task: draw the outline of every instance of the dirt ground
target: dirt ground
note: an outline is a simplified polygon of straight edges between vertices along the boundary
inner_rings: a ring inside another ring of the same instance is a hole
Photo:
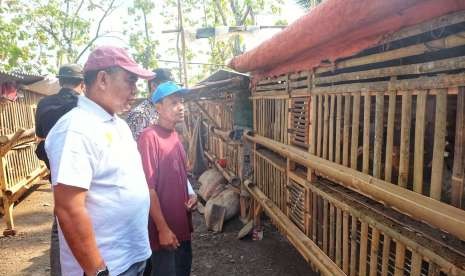
[[[272,276],[282,276],[317,275],[311,271],[310,267],[299,254],[277,231],[266,219],[264,223],[264,238],[260,241],[253,241],[249,238],[240,241],[236,239],[237,234],[243,225],[237,218],[225,224],[222,233],[217,234],[207,231],[204,222],[203,216],[196,212],[194,218],[193,252],[194,256],[191,276],[241,275]],[[52,197],[50,187],[45,184],[37,187],[15,207],[15,221],[18,232],[16,236],[10,237],[0,237],[0,275],[14,276],[19,275],[31,275],[36,276],[49,275],[50,271],[49,260],[50,232],[52,221]],[[2,230],[5,226],[2,217]]]

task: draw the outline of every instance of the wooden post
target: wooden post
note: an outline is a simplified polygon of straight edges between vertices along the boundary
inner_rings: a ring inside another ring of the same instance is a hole
[[[465,89],[461,88],[458,93],[457,98],[456,132],[455,139],[454,160],[452,180],[452,205],[458,208],[463,208],[462,201],[464,191],[465,175],[464,177],[465,171]]]
[[[434,137],[433,158],[432,165],[431,188],[430,197],[431,197],[437,200],[441,199],[442,182],[443,178],[444,154],[445,146],[446,128],[447,106],[447,89],[438,89],[436,97],[436,112]]]
[[[416,192],[421,194],[423,190],[423,179],[424,157],[424,145],[425,129],[426,109],[427,95],[428,91],[420,91],[417,97],[416,110],[415,134],[414,157],[414,167],[413,190]]]

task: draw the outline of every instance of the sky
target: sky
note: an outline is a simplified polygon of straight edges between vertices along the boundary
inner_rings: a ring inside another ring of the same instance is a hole
[[[160,31],[174,29],[175,27],[166,25],[163,17],[158,12],[154,12],[149,18],[153,25],[157,27],[153,35],[159,43],[157,50],[157,55],[159,60],[177,60],[177,56],[172,54],[168,49],[176,47],[176,33],[164,34]],[[113,31],[117,33],[123,29],[124,20],[127,15],[127,8],[130,2],[128,1],[120,0],[122,4],[110,17],[106,18],[102,26],[102,31]],[[244,41],[246,46],[246,50],[250,50],[280,31],[279,29],[266,29],[244,36]],[[303,15],[306,12],[292,0],[284,0],[284,6],[282,12],[281,18],[286,20],[290,24]],[[209,49],[208,43],[207,39],[187,40],[187,47],[197,54],[191,62],[208,63],[208,55],[201,54],[203,49]],[[96,41],[95,45],[113,45],[128,48],[127,39],[123,35],[117,34],[118,38],[102,38]],[[262,14],[259,13],[256,18],[259,25],[273,25],[276,18],[270,15]],[[196,74],[201,66],[191,65],[188,70],[192,74]],[[175,63],[171,63],[159,62],[159,66],[172,68],[178,65]],[[195,32],[195,28],[192,26],[184,25],[185,29]],[[84,63],[88,56],[84,54],[80,61]]]

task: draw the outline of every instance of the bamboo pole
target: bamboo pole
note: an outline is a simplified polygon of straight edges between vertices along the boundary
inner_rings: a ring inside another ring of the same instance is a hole
[[[335,143],[335,161],[337,164],[341,164],[341,143],[342,143],[341,139],[341,135],[342,115],[342,96],[343,95],[339,94],[336,96],[337,104],[336,118]]]
[[[344,102],[344,119],[343,140],[343,160],[342,164],[347,167],[349,166],[349,140],[350,120],[350,113],[351,109],[350,106],[351,100],[351,96],[346,94]]]
[[[383,276],[387,276],[388,274],[388,269],[391,244],[391,237],[385,234],[384,235],[383,245],[382,258],[382,262],[381,275]]]
[[[350,264],[350,276],[354,276],[357,274],[356,271],[356,266],[357,260],[356,256],[357,248],[357,218],[356,218],[352,216],[351,223],[351,233],[350,237],[351,243],[350,248],[351,246],[350,255],[351,253]]]
[[[323,123],[323,96],[319,95],[321,96],[316,97],[318,98],[318,119],[317,138],[317,156],[321,157],[322,155],[322,150],[323,146],[322,143]]]
[[[406,91],[402,96],[402,105],[401,124],[400,153],[399,166],[398,185],[401,187],[406,188],[408,180],[409,170],[410,143],[410,138],[411,116],[411,104],[412,98],[411,91]]]
[[[465,211],[461,210],[449,205],[430,198],[425,197],[416,193],[357,171],[312,155],[307,152],[288,145],[283,144],[264,137],[256,136],[244,135],[245,138],[252,142],[260,144],[271,149],[282,156],[287,157],[301,164],[314,169],[322,175],[328,177],[344,186],[361,193],[394,208],[419,220],[423,220],[431,225],[450,233],[465,241]]]
[[[364,119],[363,140],[363,159],[362,172],[366,174],[370,173],[369,172],[369,168],[370,140],[370,131],[371,101],[371,97],[370,92],[366,92],[364,98]]]
[[[377,178],[381,178],[382,151],[383,136],[384,126],[384,94],[377,94],[376,97],[375,129],[374,146],[373,169],[373,176]]]
[[[366,276],[367,272],[366,270],[367,264],[367,255],[368,235],[368,225],[367,223],[362,221],[361,225],[360,246],[359,268],[359,276]]]
[[[329,97],[330,96],[326,95],[324,97],[324,111],[323,134],[323,148],[322,152],[323,156],[321,156],[325,159],[328,159],[328,143],[329,139],[328,135],[329,129]]]
[[[426,109],[427,95],[428,91],[423,91],[423,93],[419,93],[417,97],[416,110],[415,134],[414,157],[414,169],[413,186],[413,190],[418,193],[422,194],[423,188],[423,179],[424,157],[424,145],[425,129]]]
[[[345,210],[343,213],[343,240],[342,249],[343,253],[342,260],[343,265],[342,265],[344,273],[347,275],[349,274],[349,215]]]
[[[464,191],[465,175],[465,89],[462,87],[458,94],[457,99],[456,131],[455,140],[454,159],[452,181],[452,205],[458,208],[463,208],[462,201]]]
[[[353,109],[352,116],[352,124],[351,145],[351,168],[357,170],[358,152],[359,133],[360,117],[360,92],[356,92],[354,96]]]
[[[335,95],[331,95],[330,100],[331,98],[330,111],[330,116],[329,121],[330,119],[329,126],[329,150],[328,152],[329,156],[328,160],[330,161],[334,161],[334,129],[335,109],[335,105],[336,97]]]
[[[342,243],[341,245],[342,237],[342,231],[343,223],[342,212],[338,207],[336,210],[336,241],[335,254],[336,264],[338,267],[342,267]]]
[[[328,222],[329,218],[328,213],[328,203],[326,199],[324,199],[323,204],[323,250],[326,255],[328,255],[328,230],[329,232]]]
[[[392,156],[394,140],[394,130],[395,120],[396,100],[396,96],[397,92],[392,90],[393,91],[389,91],[389,98],[388,117],[387,128],[386,145],[386,149],[385,172],[385,182],[391,182],[392,176]]]
[[[335,212],[334,205],[330,204],[329,227],[329,257],[334,260],[335,258],[335,218]]]
[[[420,254],[416,252],[412,252],[411,270],[411,274],[409,275],[416,276],[420,276],[421,274],[421,272],[422,258]]]
[[[397,241],[396,244],[396,248],[395,267],[394,276],[402,276],[404,275],[405,255],[405,246],[401,243]]]
[[[430,197],[437,200],[441,200],[441,195],[443,176],[444,156],[446,132],[447,104],[447,89],[442,89],[437,91],[436,102],[436,109],[434,139],[433,156],[432,167],[431,186]]]
[[[371,247],[370,254],[370,276],[376,276],[378,271],[377,269],[378,261],[378,257],[379,243],[380,233],[378,229],[374,227],[373,226],[372,231]]]

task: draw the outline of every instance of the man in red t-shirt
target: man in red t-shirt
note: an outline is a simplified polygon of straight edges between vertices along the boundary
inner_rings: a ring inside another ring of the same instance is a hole
[[[142,157],[143,167],[149,188],[151,204],[150,209],[149,234],[152,250],[151,262],[152,266],[151,276],[186,276],[190,274],[192,259],[191,239],[192,225],[191,212],[197,202],[197,198],[187,178],[187,161],[186,154],[175,128],[176,124],[184,120],[184,108],[182,100],[182,96],[187,90],[180,87],[173,82],[169,81],[158,86],[151,99],[159,115],[158,123],[145,129],[140,135],[138,141],[138,147]]]

